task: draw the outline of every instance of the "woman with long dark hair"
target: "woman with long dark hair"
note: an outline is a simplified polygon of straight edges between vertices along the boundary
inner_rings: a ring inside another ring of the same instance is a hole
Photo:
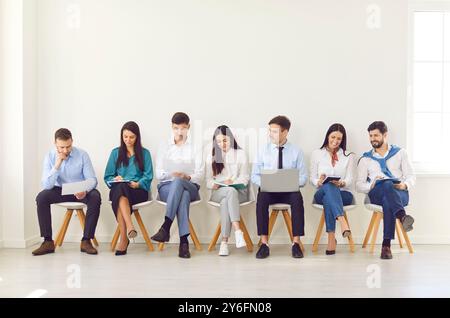
[[[248,160],[245,151],[240,148],[231,130],[227,126],[223,125],[216,128],[213,136],[212,153],[206,161],[206,175],[207,187],[212,190],[210,200],[220,204],[222,241],[220,247],[219,256],[229,256],[228,241],[232,225],[235,231],[236,248],[247,246],[240,228],[240,211],[239,204],[248,200],[248,184],[250,178],[248,168]]]
[[[310,182],[318,189],[314,196],[315,202],[324,206],[326,225],[326,230],[328,234],[328,247],[326,253],[328,255],[335,254],[336,244],[335,232],[336,220],[340,223],[343,237],[347,237],[352,234],[344,216],[344,206],[352,204],[353,198],[351,191],[353,180],[353,174],[355,166],[355,159],[353,153],[347,153],[347,136],[346,131],[343,125],[337,123],[330,126],[327,132],[323,143],[320,149],[314,151],[311,156],[310,173]],[[336,176],[341,179],[324,183],[328,176]]]
[[[113,149],[111,153],[105,170],[104,181],[110,189],[109,197],[112,202],[112,208],[119,226],[120,232],[120,241],[116,251],[116,255],[126,255],[129,239],[137,237],[137,233],[131,220],[132,207],[133,205],[147,201],[149,196],[150,187],[153,177],[152,161],[150,153],[147,149],[142,147],[140,130],[138,125],[131,121],[124,124],[120,133],[120,147]]]

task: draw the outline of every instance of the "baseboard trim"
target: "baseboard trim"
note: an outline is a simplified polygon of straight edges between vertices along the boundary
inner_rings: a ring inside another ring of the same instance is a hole
[[[428,245],[450,245],[450,236],[435,237],[427,236],[416,236],[410,235],[411,244]],[[274,237],[270,239],[270,244],[290,244],[288,237]],[[102,235],[95,237],[99,243],[110,243],[112,239],[112,235]],[[64,241],[67,242],[80,242],[80,235],[67,235]],[[315,237],[313,236],[306,236],[301,238],[302,243],[308,245],[313,244]],[[199,236],[200,244],[209,244],[212,237],[203,236]],[[353,238],[356,245],[362,245],[365,236],[354,236]],[[348,240],[341,237],[337,237],[338,243],[343,245],[348,244]],[[173,238],[167,243],[172,244],[178,244],[179,240],[178,237],[173,236]],[[324,234],[319,242],[320,245],[327,244],[326,235]],[[136,243],[145,243],[145,241],[140,234],[135,240]],[[253,236],[251,240],[255,243],[259,242],[259,237]],[[381,244],[381,235],[377,239],[377,244]],[[234,243],[233,235],[230,237],[230,243]],[[396,239],[392,244],[399,244]],[[219,243],[220,237],[218,241]]]

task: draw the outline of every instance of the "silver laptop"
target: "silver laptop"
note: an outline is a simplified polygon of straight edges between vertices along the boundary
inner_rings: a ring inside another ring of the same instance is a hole
[[[295,192],[299,191],[299,169],[277,169],[275,170],[262,170],[261,175],[261,192]]]

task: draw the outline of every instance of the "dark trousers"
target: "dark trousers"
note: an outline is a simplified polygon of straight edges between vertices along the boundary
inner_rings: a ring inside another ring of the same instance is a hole
[[[117,221],[117,214],[119,206],[119,202],[121,197],[125,197],[128,199],[131,215],[133,212],[132,206],[136,204],[146,202],[149,197],[149,192],[145,190],[140,188],[136,189],[131,188],[127,183],[118,183],[113,185],[110,191],[109,198],[112,203],[112,208]]]
[[[394,185],[392,181],[386,181],[380,182],[369,192],[369,197],[372,204],[381,205],[383,208],[383,219],[384,235],[384,239],[394,239],[395,235],[396,214],[401,211],[404,211],[404,207],[408,205],[409,201],[409,195],[408,191],[399,190],[394,188]]]
[[[52,238],[51,208],[50,209],[51,204],[66,202],[81,202],[87,205],[86,219],[83,237],[87,239],[93,239],[100,212],[101,198],[99,191],[95,189],[89,192],[83,200],[79,200],[73,195],[61,195],[62,189],[61,187],[55,187],[49,190],[44,190],[40,192],[36,198],[38,218],[39,222],[41,237],[45,237]]]
[[[298,192],[285,192],[281,193],[265,192],[258,192],[256,207],[257,217],[257,225],[258,235],[268,235],[269,210],[269,205],[279,203],[289,204],[291,207],[291,216],[293,232],[293,236],[304,236],[304,212],[303,199],[300,191]]]

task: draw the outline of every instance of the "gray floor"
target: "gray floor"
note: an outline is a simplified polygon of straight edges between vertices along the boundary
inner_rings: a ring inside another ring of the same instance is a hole
[[[66,243],[54,254],[37,257],[31,255],[31,249],[0,249],[0,297],[450,297],[450,245],[415,245],[415,254],[411,255],[397,246],[393,246],[394,259],[389,261],[379,260],[379,246],[373,256],[358,246],[354,254],[350,254],[346,246],[339,246],[335,256],[324,256],[325,246],[321,246],[317,254],[311,253],[311,246],[306,246],[307,252],[304,259],[294,259],[290,257],[290,245],[271,245],[271,257],[261,261],[243,249],[230,248],[231,256],[220,257],[214,252],[207,252],[205,245],[202,252],[193,251],[191,246],[192,258],[188,260],[177,258],[177,245],[168,245],[165,251],[147,252],[145,244],[131,244],[128,255],[118,258],[108,251],[108,244],[101,245],[99,255],[93,256],[79,253],[79,244]]]

